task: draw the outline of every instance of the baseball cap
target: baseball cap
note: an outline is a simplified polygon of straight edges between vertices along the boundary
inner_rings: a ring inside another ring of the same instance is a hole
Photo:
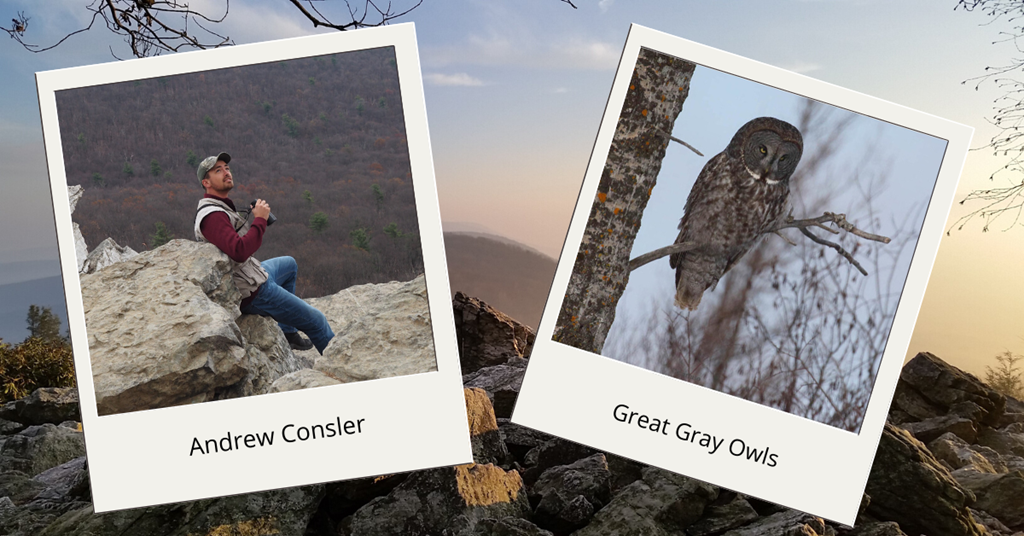
[[[228,153],[222,152],[215,156],[210,156],[206,158],[198,165],[197,172],[198,180],[201,182],[208,171],[214,167],[218,161],[222,161],[227,164],[232,159]]]

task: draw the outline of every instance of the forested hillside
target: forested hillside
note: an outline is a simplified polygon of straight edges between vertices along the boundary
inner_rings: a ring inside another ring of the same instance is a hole
[[[204,194],[196,176],[196,166],[203,157],[223,151],[232,154],[231,168],[237,185],[230,195],[240,208],[257,197],[267,199],[278,221],[269,228],[257,258],[292,255],[300,265],[298,292],[303,297],[327,295],[354,284],[411,279],[423,271],[404,120],[394,48],[388,47],[62,91],[56,95],[68,184],[82,184],[86,191],[74,214],[90,247],[109,237],[142,252],[173,238],[192,238],[196,203]]]

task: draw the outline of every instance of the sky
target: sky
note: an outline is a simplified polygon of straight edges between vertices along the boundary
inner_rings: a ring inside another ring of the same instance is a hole
[[[442,217],[446,223],[479,226],[557,257],[578,193],[630,22],[637,23],[975,127],[974,147],[983,147],[995,132],[986,120],[1000,91],[994,83],[962,83],[983,74],[985,66],[1006,64],[1016,51],[1011,43],[992,43],[1009,24],[989,22],[983,14],[954,11],[956,0],[807,0],[704,2],[633,0],[576,1],[577,9],[556,0],[428,0],[400,21],[416,23]],[[1004,350],[1024,353],[1024,283],[1017,275],[1024,258],[1024,229],[982,231],[979,223],[945,237],[910,351],[928,350],[970,371],[982,374],[994,355]],[[7,38],[0,46],[0,67],[5,74],[0,90],[0,262],[57,258],[33,72],[114,60],[112,54],[130,56],[120,39],[99,28],[73,37],[54,50],[34,55]],[[219,31],[239,44],[319,33],[284,0],[235,1]],[[88,22],[83,0],[52,0],[42,13],[34,0],[9,0],[3,3],[12,17],[19,10],[31,17],[27,39],[46,44]],[[973,190],[992,186],[987,177],[1004,163],[979,149],[970,154],[957,199]],[[213,13],[223,9],[222,2],[197,0],[191,6]],[[957,205],[954,220],[965,210]]]

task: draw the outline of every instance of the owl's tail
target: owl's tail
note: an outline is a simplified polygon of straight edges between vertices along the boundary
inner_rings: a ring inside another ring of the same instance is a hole
[[[679,257],[675,263],[676,271],[676,287],[675,304],[682,309],[691,310],[696,310],[706,289],[715,287],[724,270],[723,262],[721,256],[707,255],[692,252]]]

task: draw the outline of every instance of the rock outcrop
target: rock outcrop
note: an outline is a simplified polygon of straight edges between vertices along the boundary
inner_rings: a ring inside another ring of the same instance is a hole
[[[73,231],[78,271],[81,272],[85,265],[88,254],[88,247],[83,235],[77,222],[73,222]],[[84,192],[82,186],[78,185],[73,185],[68,187],[68,192],[70,211],[73,215],[77,204]]]
[[[357,285],[326,297],[309,299],[308,302],[326,315],[336,335],[321,357],[312,349],[306,353],[315,357],[313,368],[343,383],[429,372],[437,370],[426,290],[425,278],[421,275],[411,281]]]
[[[103,241],[93,250],[89,252],[84,262],[79,265],[79,273],[93,273],[105,267],[115,263],[125,261],[138,255],[138,252],[127,246],[120,246],[113,239],[108,237]]]
[[[511,408],[521,381],[528,350],[521,347],[523,331],[514,325],[491,331],[473,348],[486,349],[488,359],[471,356],[463,361],[485,365],[464,375],[467,414],[475,464],[95,515],[89,504],[88,478],[76,423],[66,422],[69,394],[39,391],[0,410],[0,534],[29,535],[231,534],[517,536],[592,536],[638,534],[653,536],[919,536],[1011,536],[1024,529],[1024,456],[1024,405],[995,393],[982,383],[929,354],[921,354],[905,368],[875,460],[855,528],[840,526],[822,519],[521,427],[495,415],[492,401]],[[271,391],[335,384],[340,381],[316,369],[305,368],[283,374],[270,384]],[[514,322],[473,305],[477,337],[480,324]],[[238,333],[264,354],[273,345],[258,343],[250,325]],[[455,302],[457,311],[469,301]]]

